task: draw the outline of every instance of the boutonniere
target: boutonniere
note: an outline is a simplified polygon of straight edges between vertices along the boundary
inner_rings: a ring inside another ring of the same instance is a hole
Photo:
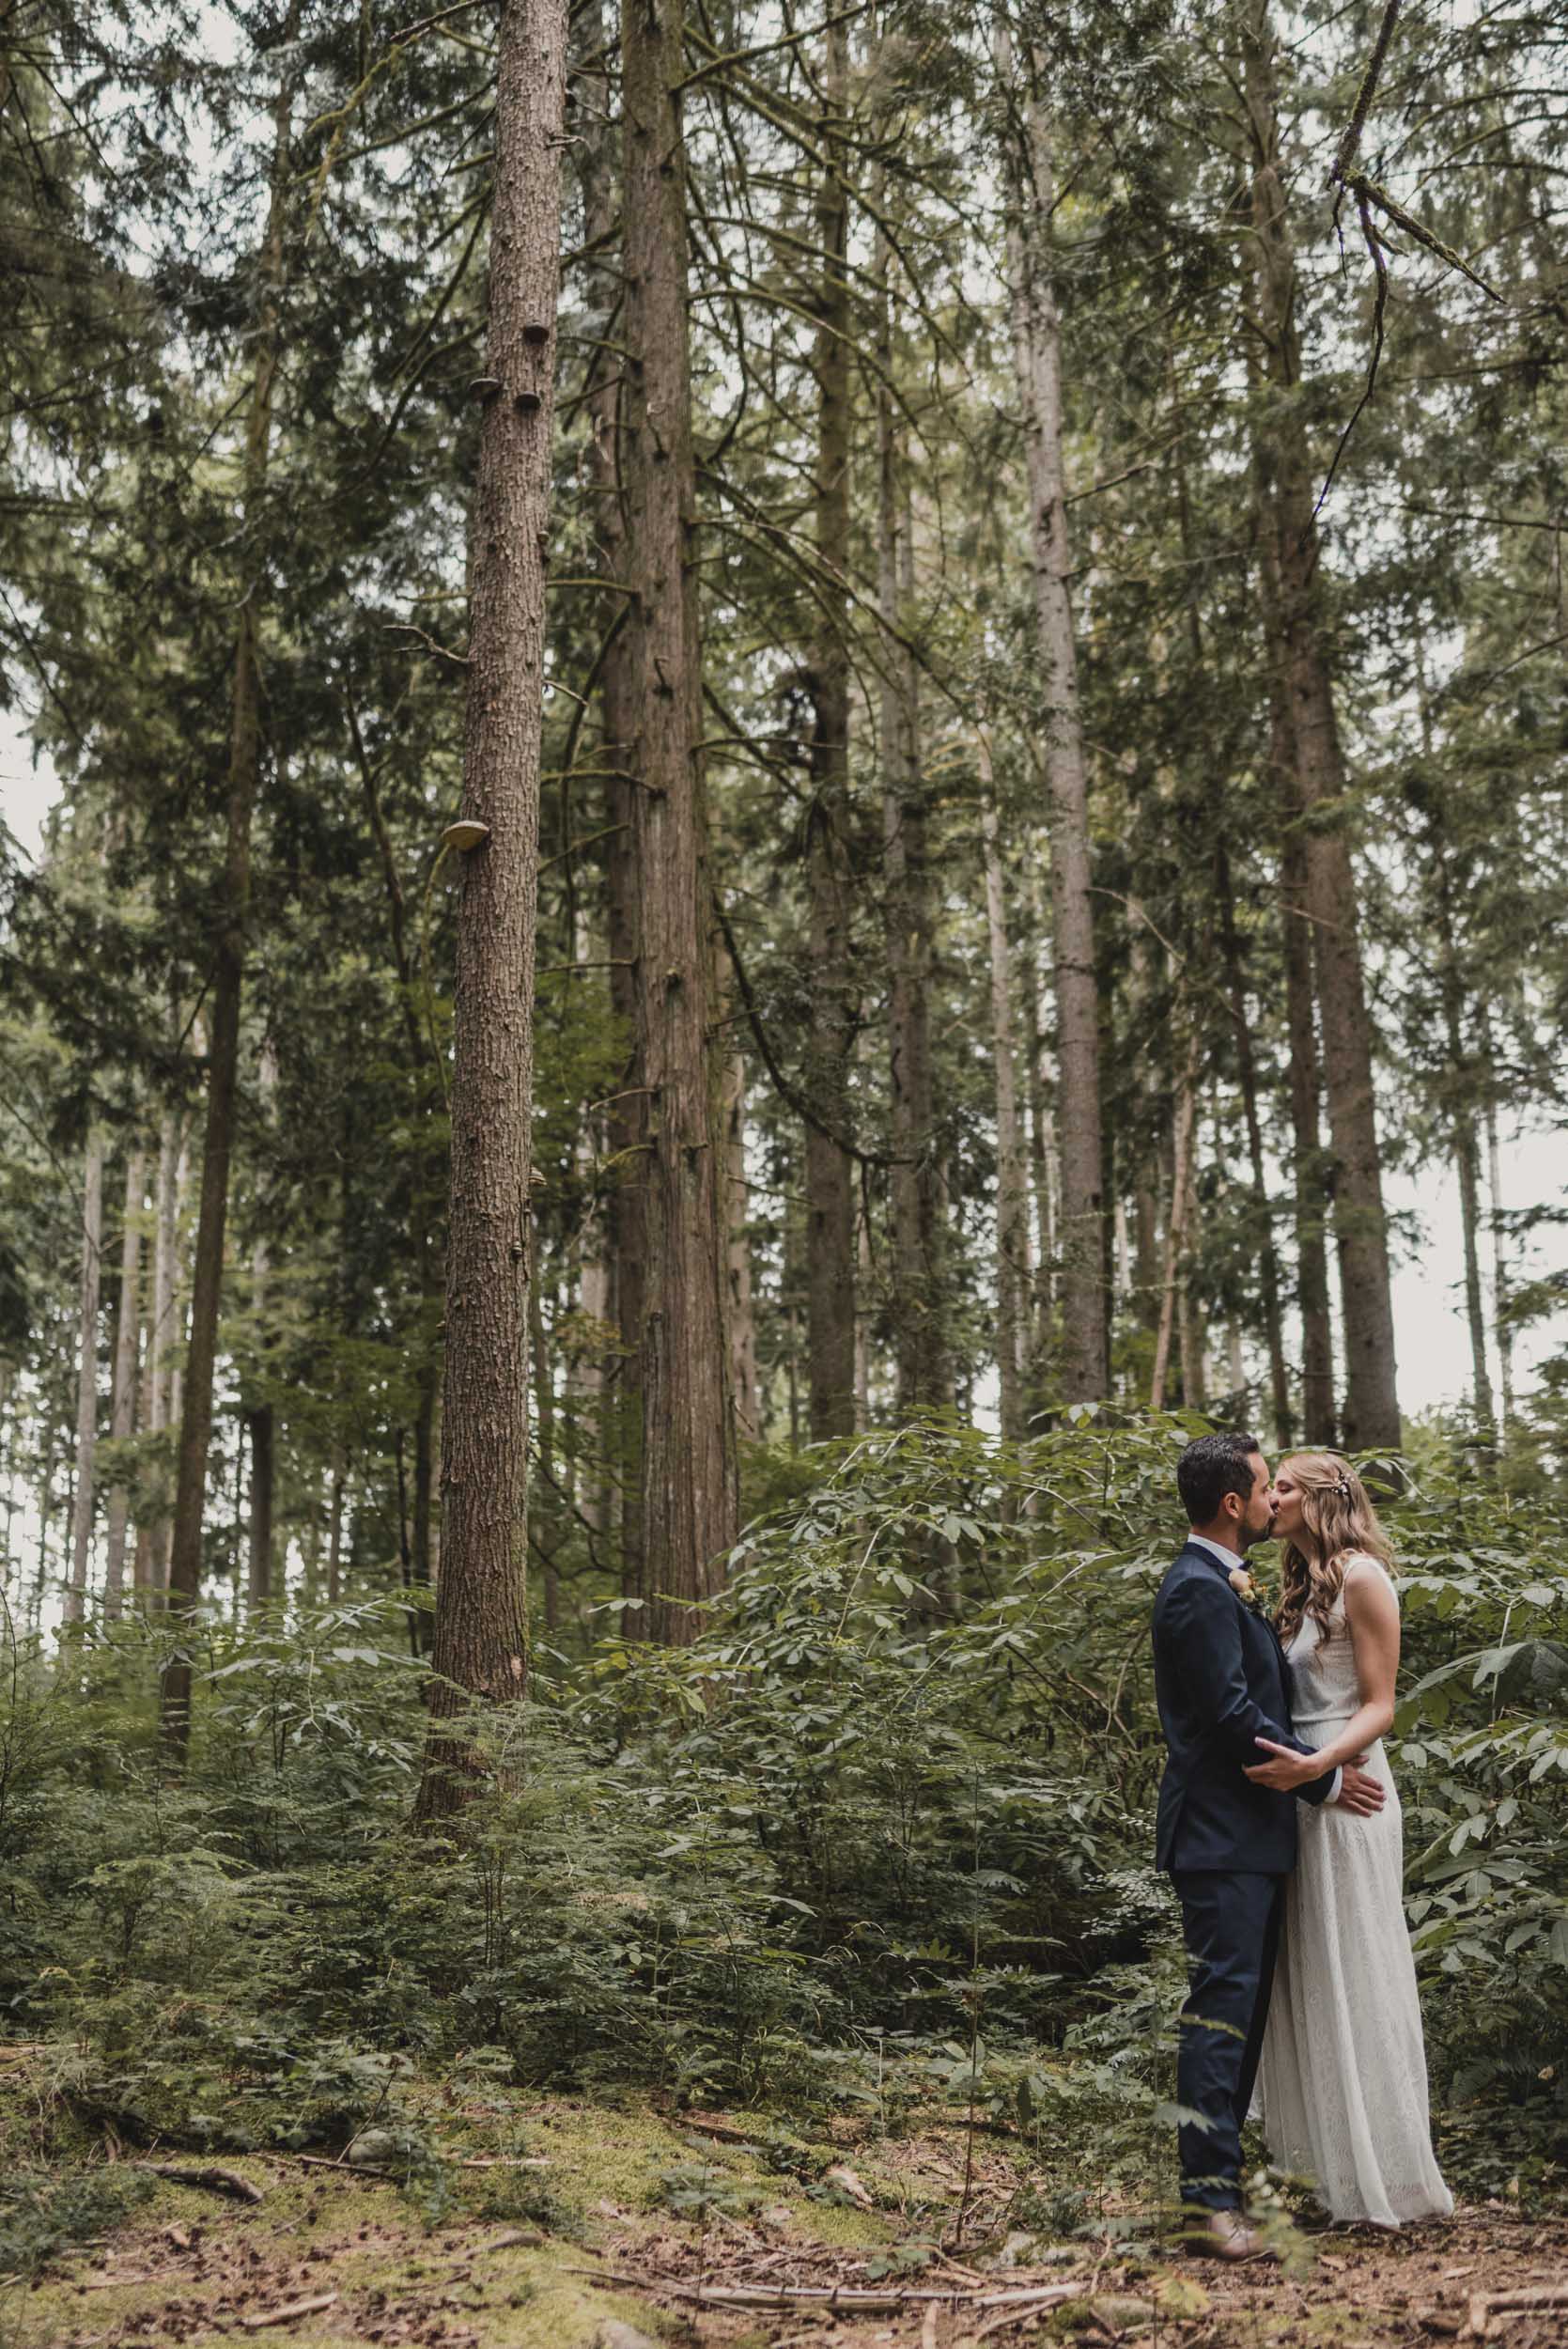
[[[1228,1579],[1231,1586],[1247,1606],[1256,1611],[1262,1610],[1263,1595],[1251,1574],[1244,1566],[1238,1565],[1228,1570]]]

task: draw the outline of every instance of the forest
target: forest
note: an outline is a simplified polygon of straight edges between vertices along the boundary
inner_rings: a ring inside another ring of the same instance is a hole
[[[1551,0],[5,0],[0,51],[0,2344],[270,2340],[582,2349],[1046,2340],[1404,2349],[1461,2334],[1545,2349],[1568,2328],[1568,1209],[1560,1180],[1568,969],[1568,15]],[[1219,2275],[1172,2254],[1181,1928],[1153,1846],[1161,1749],[1149,1612],[1183,1532],[1175,1458],[1210,1427],[1357,1460],[1393,1542],[1404,1640],[1392,1740],[1437,2154],[1459,2207],[1443,2226],[1325,2232],[1303,2183],[1248,2156],[1273,2265]]]

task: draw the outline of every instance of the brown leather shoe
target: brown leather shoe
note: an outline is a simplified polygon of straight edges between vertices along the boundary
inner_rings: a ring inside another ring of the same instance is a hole
[[[1213,2212],[1198,2232],[1193,2248],[1201,2255],[1216,2257],[1234,2263],[1275,2259],[1278,2255],[1236,2208]]]

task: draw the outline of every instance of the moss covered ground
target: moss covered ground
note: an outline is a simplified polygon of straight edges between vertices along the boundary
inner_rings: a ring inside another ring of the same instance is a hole
[[[638,2342],[716,2349],[944,2348],[1029,2340],[1138,2341],[1190,2349],[1419,2349],[1472,2333],[1476,2295],[1544,2293],[1568,2281],[1568,2227],[1560,2217],[1498,2204],[1463,2207],[1451,2225],[1395,2237],[1287,2231],[1285,2267],[1223,2272],[1177,2252],[1111,2195],[1069,2231],[1049,2222],[1076,2166],[1074,2148],[1032,2147],[934,2113],[890,2133],[877,2121],[794,2123],[777,2115],[662,2111],[648,2103],[421,2089],[412,2107],[428,2155],[401,2176],[369,2177],[349,2166],[262,2153],[224,2160],[261,2193],[258,2203],[163,2179],[114,2226],[0,2287],[0,2349],[203,2349],[253,2340],[337,2349],[347,2342],[446,2349],[637,2349]],[[1568,2304],[1481,2311],[1490,2337],[1528,2349],[1568,2340]],[[865,2311],[805,2298],[833,2288],[884,2294],[893,2304]],[[694,2295],[712,2289],[782,2294],[777,2309],[711,2304]],[[1041,2300],[1011,2310],[994,2295],[1032,2287]]]

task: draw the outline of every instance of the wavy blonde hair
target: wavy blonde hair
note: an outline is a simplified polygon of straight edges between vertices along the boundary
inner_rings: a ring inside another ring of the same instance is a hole
[[[1291,1455],[1279,1466],[1291,1471],[1300,1489],[1303,1517],[1311,1553],[1293,1541],[1285,1545],[1282,1557],[1281,1599],[1275,1624],[1281,1641],[1287,1647],[1310,1614],[1327,1637],[1331,1610],[1343,1588],[1348,1559],[1358,1553],[1369,1553],[1392,1572],[1395,1557],[1360,1478],[1350,1462],[1332,1453],[1309,1453]]]

